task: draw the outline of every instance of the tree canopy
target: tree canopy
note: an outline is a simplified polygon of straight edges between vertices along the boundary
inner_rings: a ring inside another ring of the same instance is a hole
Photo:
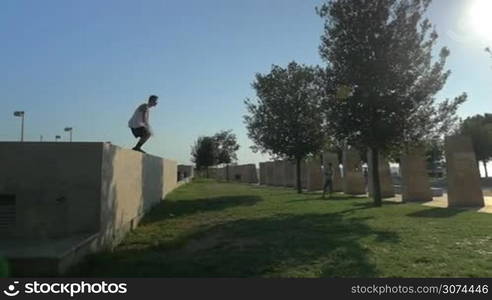
[[[462,123],[460,127],[460,132],[471,137],[477,161],[482,161],[484,165],[486,176],[488,176],[486,165],[488,161],[492,159],[492,114],[487,114],[481,115],[479,114],[474,116],[466,118]]]
[[[446,60],[451,52],[446,48],[442,48],[438,60],[433,63],[432,50],[438,37],[431,24],[424,16],[431,0],[332,0],[317,9],[319,15],[325,19],[325,28],[320,49],[321,58],[327,63],[326,78],[326,94],[324,105],[329,126],[334,136],[360,149],[372,149],[373,166],[378,166],[378,157],[379,153],[401,148],[448,131],[456,121],[455,113],[458,106],[466,100],[466,93],[452,100],[447,100],[437,103],[434,96],[441,90],[450,74],[444,69]],[[378,170],[374,167],[373,176],[375,205],[381,205]]]
[[[206,136],[202,136],[197,139],[195,143],[192,147],[191,156],[192,154],[192,160],[195,164],[197,169],[200,170],[207,169],[207,177],[208,175],[208,169],[209,167],[217,164],[217,149],[215,141],[213,137]]]
[[[237,156],[236,152],[240,147],[237,143],[236,135],[232,133],[232,130],[222,130],[214,135],[213,138],[215,142],[217,149],[217,164],[228,164],[233,162],[237,160]]]
[[[300,172],[300,163],[307,155],[317,153],[322,149],[324,143],[323,118],[321,112],[321,73],[319,68],[302,65],[292,61],[286,68],[274,65],[268,74],[256,74],[256,79],[251,86],[256,90],[257,99],[253,100],[249,99],[245,101],[248,113],[244,118],[247,128],[249,138],[255,143],[252,148],[255,152],[260,151],[277,157],[296,160],[297,164],[297,188],[301,193]]]

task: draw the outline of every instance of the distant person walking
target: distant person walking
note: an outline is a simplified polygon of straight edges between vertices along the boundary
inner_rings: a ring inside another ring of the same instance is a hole
[[[140,138],[133,150],[145,153],[147,153],[140,148],[147,142],[147,140],[151,137],[152,133],[149,123],[149,109],[157,105],[158,96],[154,95],[151,95],[148,100],[148,102],[140,105],[135,111],[128,124],[133,134],[136,138]]]
[[[328,188],[329,191],[329,196],[331,199],[331,196],[333,188],[333,170],[332,163],[328,163],[328,167],[324,168],[325,181],[323,189],[323,194],[322,198],[325,199],[325,195]]]

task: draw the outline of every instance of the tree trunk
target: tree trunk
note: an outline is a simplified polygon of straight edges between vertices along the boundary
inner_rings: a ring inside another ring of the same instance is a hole
[[[226,180],[228,183],[230,179],[229,178],[229,164],[226,164]]]
[[[206,170],[206,176],[208,180],[209,177],[209,168],[207,165]]]
[[[301,174],[301,160],[302,159],[298,158],[296,160],[296,168],[297,190],[298,193],[302,193],[302,189]]]
[[[490,177],[488,175],[487,166],[487,162],[489,161],[483,160],[482,162],[484,167],[485,177],[486,178]]]
[[[382,204],[381,191],[380,185],[379,168],[379,153],[377,148],[371,148],[372,154],[372,165],[373,167],[371,171],[372,173],[372,185],[373,197],[374,205],[379,208]]]

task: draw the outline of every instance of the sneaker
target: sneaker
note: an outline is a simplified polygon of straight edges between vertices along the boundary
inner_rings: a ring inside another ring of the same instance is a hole
[[[139,148],[135,147],[133,148],[132,149],[132,150],[137,151],[142,153],[146,153],[146,152]]]

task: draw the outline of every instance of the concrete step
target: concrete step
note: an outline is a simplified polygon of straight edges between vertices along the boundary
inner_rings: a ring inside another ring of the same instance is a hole
[[[38,240],[14,239],[0,240],[0,256],[7,259],[9,266],[10,276],[18,277],[27,276],[31,277],[40,276],[54,276],[61,275],[67,271],[69,267],[80,261],[83,257],[97,249],[98,233],[82,233],[66,238],[57,238]]]

